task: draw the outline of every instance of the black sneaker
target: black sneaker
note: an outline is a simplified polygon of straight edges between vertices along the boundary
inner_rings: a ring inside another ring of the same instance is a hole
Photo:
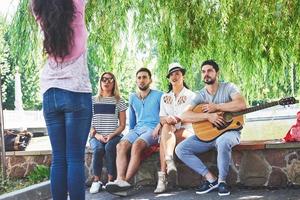
[[[204,194],[209,192],[217,188],[218,186],[218,180],[213,181],[215,182],[210,183],[210,182],[206,180],[205,182],[196,189],[196,194]]]
[[[230,191],[227,184],[224,182],[220,182],[218,186],[218,195],[221,196],[225,196],[230,195]]]

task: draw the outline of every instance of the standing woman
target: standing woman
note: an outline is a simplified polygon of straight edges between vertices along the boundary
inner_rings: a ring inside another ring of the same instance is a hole
[[[154,193],[164,193],[167,189],[167,185],[168,181],[172,181],[174,183],[176,180],[177,174],[177,170],[173,158],[175,146],[180,142],[189,136],[193,135],[193,132],[191,124],[182,124],[179,117],[195,96],[195,93],[189,90],[184,80],[185,71],[179,63],[173,63],[169,65],[169,69],[167,77],[169,80],[169,89],[168,93],[163,94],[161,99],[160,110],[160,122],[155,129],[153,133],[153,137],[157,137],[161,128],[160,143],[160,161],[161,169],[158,173],[158,181],[157,186]]]
[[[87,43],[87,32],[84,19],[85,9],[85,4],[84,0],[32,0],[31,6],[35,17],[37,21],[40,25],[44,34],[43,49],[48,57],[41,74],[41,90],[43,94],[43,110],[52,149],[51,180],[51,189],[53,200],[67,200],[68,192],[71,200],[85,200],[85,184],[84,163],[85,147],[91,124],[92,110],[91,87],[87,65],[86,45]]]
[[[108,173],[108,182],[112,182],[116,177],[116,146],[121,139],[120,135],[124,129],[126,124],[126,111],[127,107],[124,100],[120,96],[117,82],[114,75],[110,72],[106,72],[101,75],[98,86],[98,93],[93,99],[93,112],[90,144],[93,151],[93,155],[92,162],[94,178],[92,185],[90,189],[90,193],[97,193],[102,186],[102,182],[100,181],[103,164],[104,155],[106,160],[106,165]]]

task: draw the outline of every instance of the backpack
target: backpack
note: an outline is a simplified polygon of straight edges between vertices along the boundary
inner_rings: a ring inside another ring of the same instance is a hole
[[[25,131],[12,130],[8,129],[10,130],[4,130],[4,134],[5,150],[8,151],[24,151],[28,145],[32,137],[32,133],[25,130]]]

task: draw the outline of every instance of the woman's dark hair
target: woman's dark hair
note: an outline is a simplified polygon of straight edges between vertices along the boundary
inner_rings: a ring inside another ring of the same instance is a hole
[[[168,92],[172,91],[173,86],[172,85],[170,82],[168,85],[168,89],[167,93],[170,93]],[[188,89],[189,89],[189,88],[185,82],[184,80],[183,82],[183,86]]]
[[[75,8],[73,0],[33,0],[32,8],[34,13],[41,25],[44,35],[43,47],[45,52],[55,58],[56,61],[59,56],[63,60],[65,56],[67,56],[70,52],[70,48],[73,43],[73,30],[71,24],[74,18],[75,14]]]

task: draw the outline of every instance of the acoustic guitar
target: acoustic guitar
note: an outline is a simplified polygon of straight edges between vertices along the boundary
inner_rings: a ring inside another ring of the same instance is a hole
[[[222,115],[224,119],[225,123],[222,127],[217,127],[207,120],[205,121],[201,121],[193,123],[192,124],[195,134],[201,141],[209,142],[212,141],[221,135],[225,132],[229,130],[241,130],[243,127],[244,122],[244,118],[243,115],[249,113],[253,112],[278,105],[283,105],[281,106],[288,105],[297,103],[300,102],[293,97],[289,97],[287,98],[283,98],[278,101],[276,101],[256,106],[248,108],[244,110],[237,112],[218,112],[218,114]],[[199,104],[192,110],[195,112],[199,113],[203,113],[202,108],[203,104]]]

